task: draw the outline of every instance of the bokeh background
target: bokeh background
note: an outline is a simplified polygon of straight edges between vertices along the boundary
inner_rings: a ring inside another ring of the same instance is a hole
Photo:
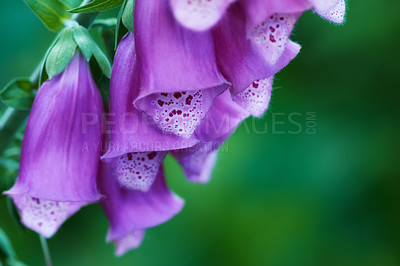
[[[348,0],[347,22],[341,26],[328,23],[308,10],[297,23],[292,39],[304,46],[298,57],[276,77],[270,109],[262,119],[248,119],[223,148],[211,182],[206,185],[191,184],[185,180],[181,170],[171,157],[165,165],[169,186],[187,201],[185,208],[177,217],[162,226],[149,230],[142,247],[118,259],[114,255],[114,246],[104,243],[108,224],[98,204],[86,207],[70,219],[53,238],[48,241],[54,265],[218,265],[347,266],[400,266],[400,166],[399,51],[400,2],[396,0],[374,1]],[[1,2],[0,17],[0,87],[16,76],[29,76],[44,54],[54,35],[47,30],[22,1],[8,0]],[[20,260],[29,265],[44,265],[39,239],[32,231],[21,232],[8,214],[5,197],[0,195],[0,225],[9,236]],[[12,183],[2,179],[0,189],[4,190]]]

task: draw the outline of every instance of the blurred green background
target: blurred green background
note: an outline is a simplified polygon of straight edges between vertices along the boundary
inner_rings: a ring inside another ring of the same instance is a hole
[[[351,0],[347,2],[347,22],[342,26],[330,24],[308,10],[297,23],[292,39],[304,46],[298,57],[276,77],[273,98],[267,114],[261,119],[248,119],[223,148],[211,182],[207,186],[188,183],[173,158],[168,158],[166,165],[168,183],[172,189],[186,200],[186,207],[177,217],[162,226],[149,230],[142,246],[120,258],[114,257],[114,246],[104,243],[108,225],[99,205],[87,206],[70,219],[53,238],[48,241],[54,265],[253,265],[312,266],[329,265],[400,266],[400,148],[399,69],[400,55],[399,48],[400,2],[396,0],[375,1]],[[0,87],[16,76],[29,76],[44,54],[54,35],[47,30],[22,1],[8,0],[2,2],[0,13]],[[20,260],[30,265],[44,265],[39,239],[32,231],[21,232],[8,214],[5,197],[0,195],[0,225],[10,237]],[[11,185],[10,181],[2,180],[0,184],[2,190]]]

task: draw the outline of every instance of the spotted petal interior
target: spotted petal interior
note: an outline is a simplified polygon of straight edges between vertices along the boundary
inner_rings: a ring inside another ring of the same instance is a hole
[[[218,154],[218,151],[206,152],[200,150],[191,156],[182,159],[183,169],[187,178],[192,182],[205,183],[209,182],[214,166],[215,166]]]
[[[198,31],[203,31],[208,29],[215,25],[219,20],[224,13],[229,4],[236,0],[170,0],[171,5],[175,18],[184,26],[190,29]]]
[[[256,117],[260,117],[264,114],[268,107],[271,98],[272,84],[273,79],[271,76],[270,78],[258,80],[253,82],[249,87],[234,97],[234,101],[240,105],[245,109],[251,114]]]
[[[64,202],[44,200],[32,197],[28,195],[22,195],[20,196],[14,196],[14,201],[20,212],[22,223],[26,226],[37,232],[45,237],[51,237],[63,223],[70,216],[76,212],[83,206],[88,203],[82,202]]]
[[[161,164],[164,159],[166,155],[166,152],[154,152],[132,153],[128,153],[123,155],[116,159],[116,169],[115,169],[118,181],[123,186],[129,189],[142,191],[145,192],[149,190],[154,181],[156,177]]]
[[[134,231],[118,239],[114,240],[114,243],[116,247],[116,254],[117,256],[121,256],[130,250],[139,247],[144,237],[144,231]]]
[[[336,23],[341,23],[344,21],[345,11],[345,0],[340,0],[338,4],[331,9],[326,11],[322,11],[317,9],[315,11],[321,16],[326,19]]]
[[[292,30],[294,25],[296,21],[296,16],[292,15],[286,15],[276,14],[271,16],[266,20],[249,32],[249,37],[252,42],[267,62],[272,65],[276,64],[284,52]]]
[[[213,101],[212,97],[204,90],[198,90],[196,91],[168,93],[161,93],[149,96],[150,98],[150,107],[144,110],[149,117],[164,133],[174,134],[188,139],[193,134],[197,127],[203,120]]]

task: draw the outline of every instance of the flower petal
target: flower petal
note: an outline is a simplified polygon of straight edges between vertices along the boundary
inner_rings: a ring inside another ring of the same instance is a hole
[[[214,45],[211,32],[194,32],[184,28],[173,19],[167,0],[155,0],[153,1],[137,1],[135,9],[136,48],[140,67],[141,83],[139,96],[134,102],[135,106],[146,113],[154,123],[165,133],[170,133],[187,138],[191,136],[194,130],[200,123],[215,97],[228,88],[229,84],[219,72],[216,62]],[[171,105],[159,105],[159,100],[173,101],[182,112],[189,112],[193,119],[194,123],[187,123],[180,117],[172,122],[163,120],[160,112],[167,110],[168,114],[174,110]],[[184,92],[197,99],[187,106],[186,100],[174,98],[174,94]],[[200,112],[191,111],[195,106]]]
[[[204,143],[200,143],[191,148],[177,151],[172,151],[172,153],[182,167],[185,175],[187,179],[193,182],[198,183],[208,183],[211,177],[212,171],[216,163],[218,152],[217,150],[220,145],[219,143],[205,142]]]
[[[200,142],[200,143],[190,148],[180,150],[172,151],[172,153],[177,159],[182,166],[186,176],[190,181],[204,183],[209,181],[211,173],[216,161],[217,155],[217,151],[224,141],[226,141],[243,120],[249,116],[248,112],[232,100],[231,94],[227,91],[216,98],[203,124],[196,130],[195,135]]]
[[[306,0],[241,0],[242,6],[246,13],[247,23],[250,28],[253,28],[260,24],[272,15],[277,14],[295,14],[300,13],[311,8],[312,4]]]
[[[237,0],[170,0],[170,2],[174,16],[182,25],[190,29],[197,31],[202,31],[207,30],[214,26],[219,20],[223,15],[225,11],[230,4]]]
[[[324,18],[333,22],[337,23],[341,23],[344,21],[345,13],[345,2],[344,0],[340,0],[336,5],[330,9],[326,10],[327,11],[320,10],[316,8],[315,11],[317,13]]]
[[[25,194],[26,195],[11,195],[12,198],[19,211],[22,223],[27,227],[35,231],[45,237],[48,238],[54,235],[61,225],[72,215],[82,207],[88,203],[84,202],[64,202],[43,200],[29,196]]]
[[[114,239],[114,243],[116,247],[116,256],[120,256],[124,255],[127,251],[138,248],[142,242],[144,237],[145,231],[132,231],[134,232],[129,233],[122,237],[115,240]]]
[[[92,78],[88,64],[82,55],[76,54],[65,70],[60,74],[42,85],[37,94],[29,117],[22,145],[20,169],[17,181],[13,188],[5,194],[12,195],[25,195],[42,200],[57,201],[75,201],[91,202],[99,199],[100,195],[97,189],[96,179],[100,157],[101,131],[102,125],[100,121],[104,111],[101,96]]]
[[[161,224],[169,220],[180,212],[185,202],[169,190],[165,181],[162,167],[161,167],[155,180],[149,191],[145,192],[135,190],[131,190],[121,187],[114,174],[111,164],[103,163],[102,165],[101,174],[99,178],[100,190],[106,197],[100,202],[106,214],[110,224],[110,229],[107,238],[108,242],[123,238],[135,231],[141,231]]]
[[[240,124],[241,122],[249,116],[249,113],[235,102],[233,100],[228,90],[215,99],[214,103],[211,108],[203,124],[196,130],[195,134],[197,139],[201,142],[224,142],[234,131]]]
[[[140,76],[137,63],[135,49],[134,37],[132,33],[128,33],[121,41],[119,45],[115,56],[110,85],[110,116],[109,127],[110,141],[109,141],[106,154],[101,158],[105,160],[122,156],[125,154],[133,152],[141,152],[164,151],[189,147],[195,145],[198,141],[193,137],[186,139],[170,134],[165,134],[150,121],[147,116],[135,107],[132,103],[137,96],[140,88]]]
[[[273,52],[277,49],[262,49],[253,44],[251,40],[247,38],[248,34],[245,17],[240,6],[233,4],[226,15],[214,29],[214,35],[216,46],[218,62],[225,77],[232,83],[231,92],[233,97],[245,90],[255,81],[266,79],[272,76],[286,66],[299,52],[300,46],[290,41],[287,42],[284,51],[279,57],[280,51]],[[287,26],[287,31],[291,31],[291,27]]]
[[[167,152],[160,152],[152,151],[154,152],[138,153],[129,153],[119,157],[115,159],[115,174],[120,184],[125,187],[129,189],[138,190],[145,192],[149,190],[154,181],[156,177],[162,162],[166,156]]]
[[[254,81],[248,88],[236,95],[233,99],[237,103],[245,109],[252,115],[257,117],[261,117],[265,112],[268,108],[271,97],[273,77],[270,78]]]
[[[270,65],[275,65],[279,60],[284,52],[286,48],[286,44],[288,43],[291,32],[298,17],[295,15],[287,15],[273,14],[264,21],[249,32],[249,37],[253,44],[264,58]]]
[[[203,90],[198,90],[194,91],[169,93],[162,93],[148,96],[144,102],[143,100],[139,106],[149,117],[163,132],[172,134],[186,138],[190,138],[196,129],[202,122],[211,106],[216,94],[216,90],[211,91]]]

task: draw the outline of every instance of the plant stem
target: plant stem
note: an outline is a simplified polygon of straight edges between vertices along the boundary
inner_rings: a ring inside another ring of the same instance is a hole
[[[0,155],[8,146],[12,141],[15,134],[29,115],[29,112],[25,111],[17,110],[11,107],[7,107],[3,114],[0,118]],[[81,13],[73,16],[72,19],[76,21],[81,25],[85,27],[89,27],[95,19],[98,13]],[[31,83],[34,88],[36,88],[39,82],[43,60],[35,69],[30,78]],[[86,0],[82,2],[82,6],[83,5],[90,1]]]
[[[44,258],[45,258],[46,266],[52,266],[52,263],[49,250],[47,243],[47,240],[41,235],[39,235],[40,240],[43,252]]]

